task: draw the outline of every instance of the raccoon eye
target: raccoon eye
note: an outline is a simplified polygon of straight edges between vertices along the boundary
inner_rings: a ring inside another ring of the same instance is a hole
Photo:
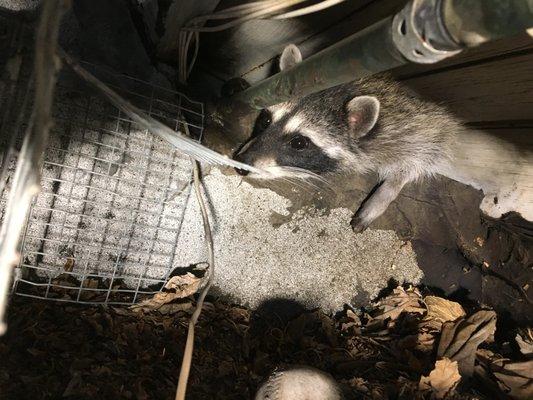
[[[260,111],[260,113],[256,120],[256,121],[254,129],[254,135],[256,135],[262,132],[267,129],[270,125],[272,121],[271,120],[271,115],[269,111],[264,109]]]
[[[300,135],[296,135],[289,143],[293,149],[298,150],[302,150],[308,147],[310,141],[307,137]]]

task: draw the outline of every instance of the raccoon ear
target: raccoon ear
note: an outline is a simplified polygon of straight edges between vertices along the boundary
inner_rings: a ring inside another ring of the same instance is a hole
[[[358,96],[349,101],[346,106],[347,116],[347,121],[352,131],[352,135],[355,137],[361,137],[367,134],[375,125],[378,119],[380,108],[380,103],[375,97],[369,96]]]
[[[300,51],[298,47],[293,44],[289,44],[291,45],[286,46],[283,51],[280,57],[279,63],[279,67],[281,71],[291,68],[302,61],[302,56]]]

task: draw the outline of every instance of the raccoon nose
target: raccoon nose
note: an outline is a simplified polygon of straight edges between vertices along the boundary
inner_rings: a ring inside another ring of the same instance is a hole
[[[233,159],[240,162],[245,163],[246,163],[246,161],[242,155],[242,150],[234,156]],[[237,168],[235,168],[235,170],[239,175],[244,176],[248,175],[249,173],[249,171],[243,169]]]
[[[240,175],[245,176],[249,174],[249,171],[243,169],[235,168],[236,172]]]

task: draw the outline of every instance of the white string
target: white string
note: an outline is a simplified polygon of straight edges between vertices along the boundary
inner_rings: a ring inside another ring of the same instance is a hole
[[[320,11],[343,2],[347,0],[326,0],[294,10],[286,11],[286,9],[296,6],[302,3],[308,2],[308,0],[261,0],[228,8],[209,14],[196,17],[189,21],[180,31],[178,38],[178,76],[180,83],[185,84],[192,70],[197,58],[199,47],[199,32],[217,32],[235,27],[245,22],[255,19],[263,19],[267,18],[276,20],[293,18]],[[213,26],[204,26],[208,21],[229,20],[226,22]],[[191,43],[194,43],[195,48],[192,56],[189,62],[189,52]]]
[[[279,15],[271,17],[273,19],[288,19],[320,11],[343,2],[347,0],[326,0],[319,3],[306,7]]]

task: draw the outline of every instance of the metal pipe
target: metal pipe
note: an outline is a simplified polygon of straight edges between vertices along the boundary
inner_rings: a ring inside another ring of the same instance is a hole
[[[230,99],[252,109],[259,109],[377,73],[397,67],[410,61],[418,63],[433,63],[456,54],[466,47],[476,46],[484,42],[516,34],[533,27],[533,0],[410,0],[399,13],[367,28],[314,55],[291,69],[279,73],[242,92],[236,94]]]
[[[484,42],[510,36],[524,32],[533,26],[533,0],[450,0],[444,2],[443,9],[444,22],[450,34],[458,44],[468,47],[476,46]]]
[[[302,96],[359,78],[402,65],[406,61],[393,43],[391,31],[393,18],[390,17],[317,53],[291,69],[279,73],[242,92],[236,94],[232,99],[258,109],[289,100],[290,98]]]

